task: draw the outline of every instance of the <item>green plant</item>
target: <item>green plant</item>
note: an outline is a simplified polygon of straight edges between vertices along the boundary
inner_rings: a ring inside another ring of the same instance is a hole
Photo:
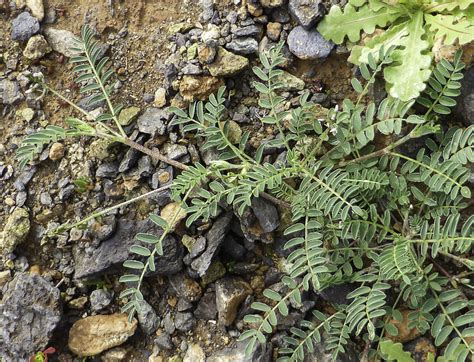
[[[401,343],[395,343],[388,339],[387,339],[380,342],[380,349],[382,354],[387,361],[406,362],[415,362],[415,360],[411,357],[410,353],[404,351]]]
[[[390,95],[405,101],[417,98],[424,89],[431,73],[432,53],[433,46],[440,42],[445,45],[452,45],[457,41],[461,46],[474,40],[474,1],[470,0],[397,0],[350,0],[343,10],[338,6],[333,6],[318,26],[318,30],[325,38],[333,41],[337,44],[341,44],[346,37],[352,42],[358,42],[361,38],[361,30],[367,34],[376,34],[361,45],[354,46],[349,60],[355,64],[368,63],[369,53],[376,59],[382,46],[386,48],[395,47],[395,51],[392,55],[394,62],[383,71]],[[380,33],[375,33],[377,28],[387,28]]]
[[[465,254],[470,251],[474,237],[474,216],[463,219],[460,214],[472,192],[466,184],[470,173],[464,165],[473,158],[474,126],[442,132],[437,122],[439,114],[447,114],[455,103],[451,98],[459,93],[462,64],[458,53],[453,64],[443,61],[437,67],[429,89],[419,103],[427,109],[422,113],[414,113],[414,100],[406,102],[390,97],[377,104],[363,101],[376,76],[394,63],[393,51],[380,48],[376,57],[368,53],[368,65],[360,65],[363,80],[353,79],[352,84],[359,96],[356,102],[345,99],[341,108],[330,109],[325,120],[318,119],[306,94],[302,94],[298,108],[285,110],[285,99],[277,93],[282,86],[277,80],[282,71],[277,67],[283,63],[280,46],[271,50],[269,56],[259,54],[263,67],[253,69],[259,80],[253,84],[261,96],[258,104],[265,111],[260,121],[275,128],[275,137],[254,150],[247,142],[251,133],[245,132],[236,144],[229,137],[230,124],[225,115],[225,88],[221,89],[206,102],[191,103],[188,110],[172,109],[176,116],[173,122],[185,133],[192,132],[203,140],[203,149],[213,148],[220,152],[220,158],[207,167],[195,164],[179,175],[172,186],[172,196],[187,212],[187,226],[200,218],[207,220],[217,215],[225,204],[242,214],[254,198],[268,192],[278,204],[291,208],[292,221],[284,233],[290,238],[285,247],[291,252],[286,261],[290,271],[282,280],[286,289],[282,292],[266,289],[261,300],[251,304],[256,313],[245,317],[251,328],[243,333],[239,339],[248,341],[247,352],[253,350],[257,343],[264,343],[290,308],[301,304],[303,291],[317,292],[341,283],[350,282],[357,287],[348,295],[349,305],[336,305],[334,314],[325,314],[315,308],[306,320],[290,328],[285,347],[280,349],[280,361],[299,361],[324,338],[327,350],[334,359],[343,352],[351,336],[359,336],[366,341],[369,355],[383,355],[379,342],[384,334],[397,334],[397,328],[390,321],[401,316],[400,307],[410,308],[410,328],[417,328],[423,333],[430,331],[437,347],[446,345],[445,359],[465,360],[474,350],[469,338],[473,336],[474,309],[460,289],[461,285],[472,288],[464,275],[439,275],[439,260],[445,258],[472,272],[474,264]],[[132,316],[140,307],[142,296],[140,286],[148,271],[153,269],[155,255],[162,253],[161,244],[171,229],[161,218],[152,215],[152,220],[164,230],[160,236],[136,235],[147,246],[135,245],[131,249],[139,258],[123,263],[132,272],[120,279],[130,286],[121,295],[130,299],[123,309]],[[285,161],[275,165],[263,157],[265,147],[285,148]],[[401,149],[408,142],[427,135],[426,146],[412,157]],[[390,139],[387,146],[378,149],[374,142],[375,137]]]

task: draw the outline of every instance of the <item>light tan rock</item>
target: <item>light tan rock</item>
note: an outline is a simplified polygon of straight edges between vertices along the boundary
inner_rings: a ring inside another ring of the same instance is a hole
[[[174,230],[180,221],[184,219],[186,216],[186,211],[181,207],[179,203],[175,202],[168,204],[162,209],[160,215],[170,226],[172,231],[173,230]]]
[[[57,161],[63,158],[65,150],[65,146],[62,143],[56,142],[52,144],[49,153],[49,158],[54,161]]]
[[[27,6],[31,11],[32,15],[38,19],[40,21],[42,21],[45,13],[44,10],[43,0],[26,0],[26,4]]]
[[[211,94],[217,91],[220,87],[224,85],[223,81],[218,78],[210,76],[184,76],[179,86],[179,90],[184,100],[188,101],[201,100],[205,100]]]
[[[29,39],[27,44],[22,54],[27,58],[33,60],[39,59],[41,58],[52,50],[46,40],[42,35],[38,34],[33,36]]]
[[[390,322],[398,329],[398,333],[395,337],[386,332],[386,337],[391,339],[392,341],[397,342],[405,343],[410,341],[420,336],[422,334],[415,328],[409,328],[408,325],[409,321],[408,316],[412,311],[408,310],[401,311],[403,319],[401,322],[393,318]]]
[[[128,338],[134,334],[137,327],[137,322],[135,319],[129,324],[127,314],[114,314],[110,315],[100,315],[87,317],[74,323],[69,333],[69,338],[68,345],[70,350],[75,354],[81,357],[93,356],[111,348],[123,344]]]
[[[190,345],[189,345],[185,355],[183,359],[183,362],[204,362],[206,361],[206,357],[204,352],[202,348],[197,344],[192,344]]]
[[[232,76],[242,71],[249,66],[249,60],[245,57],[232,53],[221,47],[220,46],[217,52],[217,56],[213,63],[209,64],[207,67],[211,75],[215,77],[221,77]]]

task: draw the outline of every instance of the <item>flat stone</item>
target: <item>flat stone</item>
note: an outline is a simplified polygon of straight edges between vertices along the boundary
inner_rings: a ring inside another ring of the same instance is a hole
[[[148,107],[142,115],[140,115],[137,121],[138,128],[140,132],[154,136],[159,135],[164,135],[166,131],[166,125],[172,114],[166,110],[153,107]]]
[[[179,273],[169,277],[170,284],[173,288],[178,296],[179,297],[184,299],[190,302],[194,302],[199,301],[202,294],[202,290],[201,286],[197,282],[192,279],[181,273]]]
[[[223,81],[218,78],[210,76],[197,76],[185,75],[181,81],[179,86],[179,90],[184,100],[188,101],[201,100],[206,100],[209,96],[211,94],[217,91],[220,87],[224,85]]]
[[[4,80],[0,80],[0,99],[4,105],[12,105],[18,102],[24,98],[21,92],[19,83],[15,81],[11,81],[7,79],[2,79]]]
[[[295,76],[288,72],[284,71],[283,72],[283,73],[275,78],[275,82],[279,82],[283,84],[283,87],[278,90],[280,91],[299,91],[303,90],[305,86],[305,82],[301,79]]]
[[[113,297],[112,293],[106,290],[102,289],[96,289],[91,293],[90,297],[91,309],[96,312],[101,310],[109,306],[112,301]]]
[[[18,208],[13,211],[8,218],[6,222],[2,233],[0,236],[0,255],[5,255],[14,251],[16,247],[20,244],[25,241],[30,229],[29,211],[24,208]]]
[[[15,41],[26,41],[40,30],[40,25],[38,19],[30,15],[30,13],[25,11],[19,14],[12,22],[12,26],[11,39]]]
[[[118,119],[119,123],[123,126],[127,126],[130,125],[140,112],[140,108],[132,106],[124,109],[120,112]]]
[[[113,314],[111,315],[101,315],[86,317],[75,322],[69,332],[68,347],[73,353],[81,357],[93,356],[101,353],[111,348],[123,344],[128,338],[134,334],[137,327],[137,320],[135,319],[130,323],[126,314]]]
[[[138,319],[140,327],[146,335],[150,335],[154,334],[159,326],[160,320],[157,314],[151,305],[144,300],[141,303],[140,309],[137,314]]]
[[[262,198],[252,198],[252,209],[259,222],[260,226],[261,226],[263,231],[267,233],[276,230],[280,224],[278,212],[274,204]]]
[[[228,51],[221,47],[219,47],[216,58],[215,58],[214,62],[208,65],[207,68],[212,76],[217,77],[221,77],[232,76],[237,74],[247,68],[249,64],[249,60],[245,57],[238,55]]]
[[[228,43],[226,47],[230,50],[238,54],[250,55],[251,54],[257,53],[258,49],[258,44],[257,40],[254,39],[249,37],[244,37],[246,38],[237,38]]]
[[[130,246],[137,243],[135,236],[138,233],[150,233],[159,236],[163,230],[149,220],[137,221],[132,221],[125,219],[120,219],[117,223],[117,229],[114,235],[109,239],[101,242],[98,247],[85,250],[76,245],[73,247],[73,254],[75,262],[75,272],[74,277],[77,279],[87,279],[94,278],[109,272],[116,272],[121,269],[122,263],[132,257],[129,251]],[[164,275],[168,275],[176,273],[182,269],[183,247],[177,240],[172,237],[166,237],[163,243],[164,255],[155,259],[156,272],[153,274]]]
[[[206,321],[211,320],[215,320],[217,317],[217,312],[216,297],[214,292],[206,292],[202,297],[199,302],[197,307],[194,312],[195,317]]]
[[[49,44],[53,50],[67,57],[72,57],[77,54],[71,49],[76,45],[74,41],[75,37],[73,33],[67,30],[57,29],[49,27],[44,30],[44,34]]]
[[[296,26],[290,33],[287,40],[290,51],[296,56],[301,59],[325,59],[330,53],[335,44],[330,41],[325,40],[323,36],[315,30],[307,30],[301,26]]]
[[[246,282],[241,279],[232,277],[226,277],[216,281],[216,302],[218,313],[218,318],[220,325],[229,326],[234,322],[240,305],[248,295],[252,294],[252,289]]]
[[[60,321],[62,314],[60,291],[49,282],[37,274],[17,273],[12,281],[3,288],[3,298],[0,304],[0,332],[3,340],[0,344],[0,356],[7,361],[26,361],[36,352],[44,349],[48,344],[53,333]]]

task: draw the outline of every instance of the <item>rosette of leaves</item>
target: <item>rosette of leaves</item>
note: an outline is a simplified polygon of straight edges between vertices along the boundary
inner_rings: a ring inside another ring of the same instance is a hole
[[[349,60],[355,64],[368,63],[369,54],[377,58],[378,51],[382,46],[386,48],[395,47],[395,51],[392,55],[394,62],[383,71],[389,93],[393,97],[406,101],[417,98],[424,89],[431,74],[433,53],[432,49],[435,44],[452,45],[456,43],[463,45],[474,40],[474,0],[350,0],[343,10],[338,6],[333,6],[325,17],[318,25],[318,31],[327,39],[331,40],[337,44],[341,44],[346,38],[352,42],[360,42],[362,33],[373,35],[364,41],[365,45],[357,45],[353,47]]]

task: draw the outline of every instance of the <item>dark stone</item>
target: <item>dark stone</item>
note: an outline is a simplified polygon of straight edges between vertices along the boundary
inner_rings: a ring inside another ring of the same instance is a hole
[[[160,320],[158,316],[151,305],[144,300],[141,303],[140,309],[137,314],[138,319],[140,327],[146,335],[150,335],[154,334],[159,326]]]
[[[334,46],[334,44],[330,41],[325,40],[321,34],[315,30],[307,30],[301,26],[296,26],[290,33],[287,40],[290,51],[296,56],[301,59],[325,59],[330,53]]]
[[[190,258],[194,259],[195,258],[202,254],[206,247],[206,240],[204,237],[200,236],[195,240],[195,241],[192,247],[189,256],[190,254]]]
[[[0,344],[0,354],[7,361],[26,361],[36,352],[44,349],[48,344],[53,332],[60,321],[62,314],[60,291],[41,276],[27,273],[19,273],[3,288],[3,298],[0,305],[0,331],[3,340]]]
[[[154,340],[154,344],[160,348],[161,349],[166,350],[170,350],[174,348],[171,338],[169,334],[164,333],[160,335]]]
[[[250,362],[268,362],[272,361],[273,349],[271,343],[261,344],[258,343],[256,349],[255,347],[250,356],[246,356],[245,352],[247,341],[240,342],[236,342],[233,346],[227,347],[219,351],[215,352],[205,360],[208,362],[235,361]]]
[[[91,309],[96,312],[101,310],[109,306],[112,301],[113,297],[112,293],[106,290],[102,289],[98,289],[96,290],[95,290],[91,293],[90,298]]]
[[[36,168],[35,166],[32,166],[25,168],[22,172],[15,180],[13,185],[17,191],[25,191],[26,187],[33,177],[36,172]]]
[[[226,48],[238,54],[242,54],[247,55],[257,53],[258,49],[258,43],[255,39],[247,37],[245,38],[237,38],[233,40],[228,44],[227,44]]]
[[[262,30],[261,26],[254,25],[250,25],[250,26],[243,27],[237,29],[233,32],[235,36],[240,37],[253,37],[259,39],[261,38],[262,34]]]
[[[259,197],[252,199],[252,209],[260,224],[264,232],[271,232],[278,228],[280,224],[278,213],[276,208],[273,203],[264,199]]]
[[[121,162],[120,163],[118,170],[119,172],[123,172],[127,171],[136,165],[139,157],[141,154],[138,150],[131,148],[129,148],[125,154]]]
[[[206,292],[201,298],[195,311],[194,312],[195,317],[204,320],[217,320],[217,312],[216,297],[214,292]]]
[[[228,235],[223,242],[221,254],[222,255],[229,259],[233,261],[241,261],[245,258],[246,251],[245,247],[236,241],[234,237],[232,235]]]
[[[5,105],[12,105],[22,100],[23,96],[20,90],[20,86],[18,82],[9,80],[8,79],[4,79],[0,81],[0,101]]]
[[[347,299],[347,295],[356,289],[356,285],[348,283],[343,283],[345,284],[340,284],[329,287],[318,293],[323,299],[331,303],[336,304],[349,304],[350,301]]]
[[[187,332],[191,330],[194,326],[196,322],[196,321],[192,313],[188,312],[177,312],[175,316],[175,320],[174,321],[176,329],[182,332]]]
[[[96,177],[107,178],[115,178],[118,174],[118,170],[119,166],[117,162],[108,162],[106,163],[102,163],[97,169],[96,173]]]
[[[210,229],[205,236],[207,241],[207,248],[204,253],[192,262],[191,266],[201,277],[205,274],[212,262],[213,258],[218,252],[222,242],[230,227],[230,223],[232,219],[233,213],[231,212],[227,212],[216,220]]]
[[[30,13],[25,11],[19,14],[12,22],[12,26],[11,39],[15,41],[25,41],[35,34],[40,30],[40,25],[38,19],[30,15]]]
[[[75,263],[75,273],[74,277],[77,279],[84,279],[96,277],[108,272],[115,271],[126,260],[133,257],[129,251],[130,246],[136,243],[135,236],[138,233],[148,233],[160,235],[161,229],[149,220],[137,221],[132,221],[125,219],[120,219],[117,224],[117,230],[113,237],[104,241],[97,247],[85,250],[76,245],[73,252]],[[176,273],[182,269],[183,246],[177,240],[171,237],[166,237],[163,244],[164,255],[156,258],[156,270],[153,274],[167,275]]]

